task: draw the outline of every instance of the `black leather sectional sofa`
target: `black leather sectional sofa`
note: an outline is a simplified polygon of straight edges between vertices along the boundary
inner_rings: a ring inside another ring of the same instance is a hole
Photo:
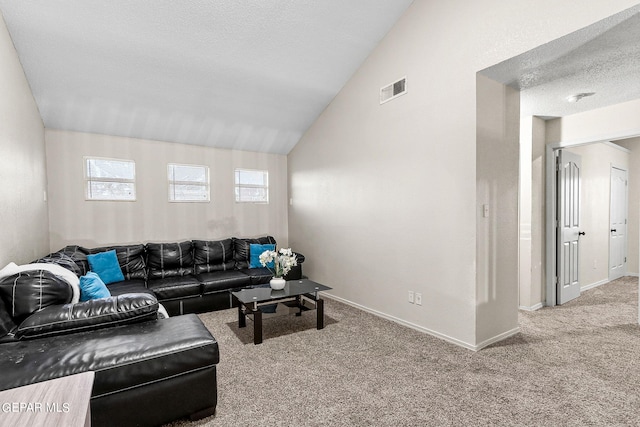
[[[233,238],[211,241],[197,240],[174,243],[153,243],[104,247],[88,249],[80,246],[68,246],[48,256],[52,258],[66,256],[72,259],[78,267],[81,275],[90,270],[86,255],[111,250],[115,250],[125,280],[108,285],[112,295],[133,292],[151,292],[171,315],[203,312],[231,308],[232,300],[229,290],[269,283],[272,275],[267,268],[250,268],[250,244],[276,244],[276,240],[271,236],[248,239]],[[298,266],[293,268],[286,277],[288,281],[302,278],[302,264],[306,258],[301,254],[297,253]]]
[[[228,239],[217,241],[191,241],[176,243],[153,243],[88,249],[77,246],[68,246],[37,261],[56,264],[74,272],[79,277],[89,270],[86,255],[114,249],[125,280],[107,285],[112,297],[70,304],[71,293],[67,283],[49,271],[36,268],[0,279],[0,391],[87,371],[95,371],[91,402],[92,426],[155,426],[185,417],[196,419],[213,414],[217,404],[216,366],[219,360],[218,343],[194,313],[232,307],[228,290],[267,283],[271,276],[267,269],[249,269],[249,244],[254,243],[276,243],[271,236],[258,239]],[[173,316],[167,318],[158,318],[159,300]],[[301,268],[290,272],[290,279],[301,277]],[[299,263],[305,259],[299,254]]]

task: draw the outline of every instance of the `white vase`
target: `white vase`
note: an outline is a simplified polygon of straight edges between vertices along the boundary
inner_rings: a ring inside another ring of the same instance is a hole
[[[270,281],[270,287],[275,290],[280,290],[284,289],[286,282],[284,278],[272,278]]]

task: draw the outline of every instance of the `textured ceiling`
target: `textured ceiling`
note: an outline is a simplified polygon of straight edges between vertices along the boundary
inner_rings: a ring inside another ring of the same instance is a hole
[[[526,116],[559,117],[632,100],[640,98],[640,5],[639,5],[554,41],[480,72],[493,79],[521,90],[521,115]],[[596,93],[575,103],[567,102],[566,98],[575,94],[592,92]]]
[[[413,0],[250,0],[195,0],[191,1],[163,0],[0,0],[0,6],[46,127],[52,128],[283,154],[288,153]]]

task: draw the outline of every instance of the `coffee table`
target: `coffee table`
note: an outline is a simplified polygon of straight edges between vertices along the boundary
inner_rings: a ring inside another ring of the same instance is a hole
[[[263,342],[262,331],[262,312],[259,308],[262,306],[289,302],[300,309],[295,315],[300,317],[303,311],[315,308],[317,313],[317,329],[324,329],[324,301],[318,297],[318,292],[330,290],[333,288],[306,279],[287,281],[283,290],[273,290],[269,287],[260,287],[243,289],[239,291],[231,292],[232,296],[238,303],[238,322],[240,328],[246,327],[246,316],[250,314],[253,318],[254,328],[254,344],[259,344]],[[314,307],[308,307],[304,302],[308,302]]]

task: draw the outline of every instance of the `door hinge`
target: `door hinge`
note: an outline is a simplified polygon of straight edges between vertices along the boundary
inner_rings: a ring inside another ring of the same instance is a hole
[[[624,261],[626,264],[627,260],[627,257],[624,257]]]

